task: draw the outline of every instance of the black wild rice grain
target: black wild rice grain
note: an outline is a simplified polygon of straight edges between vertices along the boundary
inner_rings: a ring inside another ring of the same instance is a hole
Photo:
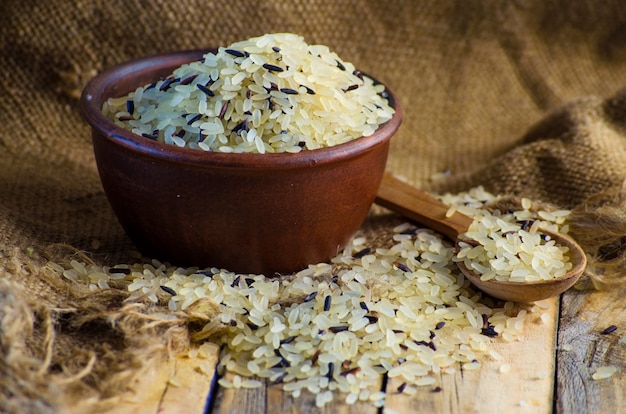
[[[308,302],[313,300],[317,296],[317,292],[313,292],[309,294],[304,298],[303,302]]]
[[[243,131],[248,131],[248,120],[246,117],[245,119],[235,126],[232,131],[238,134],[239,134]]]
[[[267,63],[266,63],[262,65],[262,67],[269,71],[274,72],[283,72],[284,70],[282,67],[275,65]]]
[[[307,94],[314,95],[316,94],[314,90],[306,86],[302,85],[306,90]]]
[[[234,287],[238,286],[241,279],[241,277],[239,274],[234,280],[230,286],[233,287]]]
[[[490,337],[497,337],[498,335],[493,326],[489,326],[486,328],[482,328],[481,330],[481,334]]]
[[[180,81],[180,85],[187,85],[191,83],[198,75],[196,74],[197,75],[192,75]]]
[[[359,304],[361,308],[362,309],[367,311],[368,313],[369,311],[369,309],[367,305],[364,301],[361,301]]]
[[[225,49],[225,52],[233,56],[238,57],[245,57],[245,53],[235,49]]]
[[[118,118],[119,121],[129,121],[135,119],[133,116],[127,115],[123,115]]]
[[[600,333],[604,335],[609,334],[617,330],[617,326],[615,325],[611,325],[604,330]]]
[[[333,333],[337,333],[346,331],[350,328],[348,326],[344,325],[340,326],[337,326],[329,327],[329,331],[330,331]]]
[[[345,71],[346,69],[346,68],[340,61],[336,60],[337,66],[340,70]]]
[[[253,331],[257,330],[259,328],[256,324],[249,322],[247,322],[246,325]]]
[[[437,393],[442,391],[442,388],[440,386],[436,386],[436,387],[432,389],[433,394],[434,393]]]
[[[299,94],[298,91],[295,90],[290,88],[279,88],[280,92],[291,95],[295,95]]]
[[[175,78],[171,77],[167,77],[162,83],[159,88],[159,91],[164,91],[168,89],[169,89],[170,85],[174,82]]]
[[[296,336],[291,336],[289,337],[284,339],[280,341],[281,346],[282,345],[285,344],[289,344],[295,340],[296,338]]]
[[[368,319],[370,324],[372,324],[377,323],[379,318],[375,316],[367,315],[364,317]]]
[[[353,254],[352,257],[358,259],[363,257],[368,254],[372,251],[370,247],[367,247]]]
[[[128,275],[131,273],[131,270],[126,268],[113,268],[109,269],[109,271],[110,274],[114,273],[118,273]]]
[[[360,86],[356,84],[353,84],[349,86],[345,89],[343,89],[344,92],[348,92],[356,89]]]
[[[173,296],[176,296],[177,294],[172,288],[162,285],[161,284],[160,288],[167,293]]]
[[[332,362],[331,361],[328,365],[328,371],[327,376],[329,379],[332,378],[334,371],[334,363]]]
[[[444,327],[445,326],[445,322],[441,321],[436,324],[435,329],[439,330],[440,329]]]
[[[324,300],[324,305],[323,309],[326,313],[327,312],[330,310],[332,301],[332,297],[331,295],[327,295]]]
[[[227,101],[223,103],[222,107],[218,116],[221,120],[224,117],[229,105],[229,102],[231,101]]]
[[[353,76],[354,75],[361,80],[363,80],[364,75],[363,74],[363,73],[358,70],[354,70],[353,72]]]
[[[196,84],[197,88],[199,89],[207,95],[211,97],[215,96],[214,95],[214,92],[212,91],[207,87],[203,85],[199,84]]]
[[[524,221],[519,221],[516,223],[520,224],[521,228],[521,230],[527,230],[533,225],[534,221],[535,220],[522,220]]]
[[[276,46],[274,46],[273,45],[272,50],[277,53],[281,51],[280,47]]]
[[[411,270],[404,264],[400,262],[395,262],[394,265],[399,269],[404,272],[410,272]]]
[[[134,112],[134,101],[130,99],[126,101],[126,108],[128,113],[132,115]]]
[[[397,391],[398,393],[402,393],[406,387],[408,383],[404,382],[399,386],[397,387]]]
[[[197,114],[191,118],[187,121],[187,125],[191,125],[192,124],[196,121],[200,119],[202,116],[202,114]]]
[[[152,134],[142,133],[141,135],[146,138],[152,139],[153,140],[157,140],[158,138],[158,132],[156,129]]]

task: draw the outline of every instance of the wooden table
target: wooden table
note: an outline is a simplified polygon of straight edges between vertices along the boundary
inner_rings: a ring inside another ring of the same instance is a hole
[[[340,397],[322,409],[315,408],[315,395],[305,394],[296,399],[283,392],[278,384],[254,389],[221,389],[211,374],[217,360],[217,354],[205,359],[178,358],[146,380],[145,391],[114,411],[118,413],[202,414],[251,413],[415,413],[419,412],[438,413],[618,413],[626,413],[626,334],[626,288],[615,287],[605,291],[597,291],[588,282],[578,289],[572,289],[559,298],[551,299],[548,311],[551,318],[545,321],[525,325],[523,337],[511,344],[494,338],[490,346],[504,357],[500,362],[485,356],[480,369],[471,371],[457,370],[455,374],[444,374],[439,377],[438,387],[421,387],[414,396],[399,395],[396,390],[399,384],[381,379],[381,388],[386,385],[387,397],[384,411],[365,403],[346,405]],[[598,366],[615,365],[619,369],[612,377],[600,380],[591,379]],[[610,333],[602,333],[610,325],[616,325],[617,329]],[[506,364],[510,364],[510,370],[502,369]]]

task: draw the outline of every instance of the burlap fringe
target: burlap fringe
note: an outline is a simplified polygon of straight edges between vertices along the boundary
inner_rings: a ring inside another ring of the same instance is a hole
[[[140,378],[177,353],[188,349],[190,338],[190,315],[166,312],[164,307],[127,301],[130,293],[117,289],[86,293],[84,287],[66,282],[47,268],[43,262],[38,269],[31,261],[28,268],[53,289],[65,289],[66,300],[61,308],[35,297],[20,283],[0,277],[0,373],[0,412],[15,413],[26,412],[36,414],[65,413],[68,406],[71,413],[110,411],[123,398],[130,398]],[[12,262],[26,263],[21,256]],[[199,320],[195,314],[192,320]]]
[[[587,253],[588,261],[588,267],[586,273],[590,278],[597,289],[605,289],[623,286],[626,282],[626,181],[619,186],[614,187],[589,197],[585,202],[573,209],[569,220],[570,232]]]

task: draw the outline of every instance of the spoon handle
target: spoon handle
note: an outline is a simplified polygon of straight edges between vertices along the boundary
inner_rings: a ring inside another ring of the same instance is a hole
[[[447,217],[448,206],[429,194],[414,187],[402,181],[387,172],[384,176],[376,197],[375,202],[380,205],[432,229],[448,237],[455,242],[460,234],[466,232],[474,219],[456,211],[451,217]]]

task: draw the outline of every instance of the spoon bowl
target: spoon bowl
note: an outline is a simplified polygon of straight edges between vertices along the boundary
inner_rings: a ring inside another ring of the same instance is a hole
[[[434,197],[408,184],[389,174],[385,174],[377,195],[375,202],[380,205],[428,227],[446,236],[456,243],[460,241],[459,236],[467,231],[474,219],[457,211],[448,217],[449,207]],[[573,239],[566,235],[541,229],[542,233],[548,235],[559,245],[568,247],[572,269],[563,276],[547,280],[520,282],[490,280],[482,281],[479,274],[467,268],[463,262],[457,262],[459,269],[476,287],[493,297],[507,301],[520,302],[532,302],[560,295],[575,284],[583,273],[587,263],[586,255],[582,249]]]
[[[572,269],[564,275],[553,279],[528,282],[516,282],[493,280],[483,281],[477,273],[467,268],[463,262],[458,262],[457,265],[464,275],[478,288],[491,296],[501,299],[516,302],[532,302],[559,295],[574,285],[583,273],[586,266],[586,256],[578,244],[569,237],[563,234],[550,232],[541,228],[541,232],[550,236],[559,245],[568,247],[570,259],[573,265]]]

